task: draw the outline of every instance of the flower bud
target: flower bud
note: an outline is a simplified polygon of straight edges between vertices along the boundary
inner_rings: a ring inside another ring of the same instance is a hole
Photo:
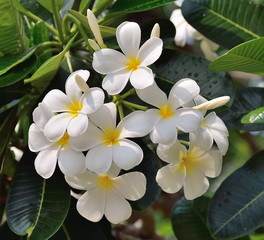
[[[194,107],[193,108],[200,111],[208,110],[217,108],[226,104],[230,99],[230,97],[228,96],[221,96],[223,97],[219,97],[203,103]]]
[[[88,39],[88,42],[94,51],[97,51],[101,49],[97,43],[92,39]]]
[[[76,74],[75,77],[75,79],[76,83],[81,90],[85,93],[89,90],[89,86],[87,84],[80,75]]]
[[[151,36],[151,38],[154,37],[158,37],[159,39],[160,35],[160,27],[158,23],[156,23],[153,28],[151,32],[150,38]]]

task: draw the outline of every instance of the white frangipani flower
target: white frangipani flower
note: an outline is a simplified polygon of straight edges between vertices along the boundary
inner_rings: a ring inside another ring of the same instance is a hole
[[[47,93],[43,100],[49,110],[54,113],[58,113],[49,120],[44,127],[44,134],[49,140],[53,142],[57,141],[62,138],[66,130],[70,137],[75,137],[85,132],[88,126],[88,119],[87,114],[90,114],[98,110],[102,105],[104,101],[104,94],[102,89],[96,87],[87,89],[89,90],[83,94],[81,89],[78,86],[76,82],[76,77],[81,78],[86,82],[90,75],[89,71],[85,70],[78,70],[70,75],[67,80],[65,86],[66,94],[61,91],[56,89],[51,91]],[[38,126],[38,120],[34,121]],[[36,120],[38,118],[36,115]]]
[[[86,167],[95,173],[102,174],[108,171],[113,161],[119,168],[127,170],[133,168],[141,162],[143,158],[143,151],[137,144],[130,140],[126,139],[127,138],[141,137],[146,135],[151,131],[152,127],[151,123],[142,111],[136,111],[130,114],[120,121],[116,127],[116,108],[115,104],[111,102],[103,105],[96,113],[90,115],[90,118],[98,127],[91,123],[89,123],[87,132],[83,136],[83,143],[89,150],[86,156]]]
[[[104,214],[108,221],[114,224],[116,224],[127,219],[131,216],[132,209],[129,203],[126,199],[134,201],[143,197],[146,190],[146,179],[143,173],[137,172],[132,172],[119,176],[111,174],[106,174],[98,175],[89,171],[87,171],[80,176],[70,177],[66,176],[65,178],[68,184],[73,188],[87,191],[77,200],[77,211],[85,218],[93,222],[99,222]]]
[[[170,145],[163,145],[159,144],[157,151],[158,156],[163,160],[169,164],[163,167],[158,171],[156,176],[156,180],[158,184],[162,189],[164,191],[168,193],[174,193],[180,190],[183,185],[184,193],[186,199],[191,200],[198,197],[202,195],[207,191],[209,186],[209,182],[206,176],[212,178],[216,177],[220,174],[222,167],[222,156],[219,150],[215,148],[205,151],[200,150],[197,146],[193,145],[192,138],[188,151],[185,146],[181,144],[177,141]]]
[[[95,52],[93,56],[93,68],[98,72],[106,75],[103,80],[102,86],[110,95],[114,95],[120,93],[126,85],[129,79],[133,87],[137,89],[142,89],[153,84],[154,80],[153,72],[148,66],[155,62],[161,55],[163,43],[161,39],[157,37],[152,37],[145,42],[140,48],[141,32],[139,25],[134,22],[125,22],[117,27],[116,33],[117,41],[123,53],[117,51],[112,49],[105,48]]]
[[[29,149],[33,152],[39,152],[35,160],[35,169],[39,175],[46,179],[52,176],[56,167],[57,159],[59,167],[64,174],[70,176],[74,176],[82,173],[86,170],[85,163],[85,155],[81,152],[86,150],[82,143],[82,136],[80,140],[78,140],[78,137],[73,137],[69,136],[67,132],[57,141],[53,141],[48,140],[44,134],[43,129],[47,121],[49,121],[50,117],[54,115],[47,107],[44,103],[40,103],[38,107],[34,110],[33,115],[33,119],[38,119],[38,124],[32,123],[29,129],[29,142],[28,140]],[[74,151],[77,147],[80,151]]]
[[[164,92],[154,83],[153,85],[141,90],[136,90],[138,97],[147,103],[157,107],[157,109],[150,109],[145,112],[146,117],[152,123],[154,127],[150,134],[151,140],[155,143],[169,144],[177,139],[177,129],[188,133],[196,130],[201,125],[202,121],[202,115],[200,111],[190,108],[179,108],[186,103],[190,101],[194,98],[199,94],[200,88],[194,80],[185,78],[179,81],[173,86],[171,90],[168,99]]]

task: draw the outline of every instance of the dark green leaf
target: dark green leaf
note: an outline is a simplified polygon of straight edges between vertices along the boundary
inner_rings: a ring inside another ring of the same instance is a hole
[[[52,13],[53,13],[52,2],[52,0],[37,0],[42,6]],[[58,9],[60,9],[62,7],[64,0],[57,0],[56,3],[57,1]]]
[[[196,29],[201,33],[215,42],[229,49],[239,44],[249,40],[257,38],[264,35],[264,7],[252,1],[246,0],[220,0],[216,1],[212,0],[185,0],[182,6],[182,12],[185,19]]]
[[[264,107],[260,107],[262,108],[259,108],[249,113],[241,119],[241,122],[244,123],[264,123]]]
[[[234,94],[234,88],[229,75],[223,72],[215,73],[208,70],[208,66],[210,62],[202,57],[185,54],[172,50],[164,50],[159,60],[155,63],[156,69],[156,79],[158,84],[163,90],[166,89],[170,91],[171,87],[179,80],[185,78],[190,78],[196,81],[200,87],[202,95],[208,99],[214,98],[227,95],[231,97],[231,102]],[[230,103],[226,104],[230,106]]]
[[[215,60],[209,65],[209,69],[213,71],[239,71],[251,73],[256,74],[264,75],[264,38],[259,38],[247,42],[235,47],[225,54],[219,57]]]
[[[6,211],[7,219],[9,226],[17,235],[24,235],[28,234],[28,240],[43,239],[47,239],[53,235],[61,226],[67,214],[70,203],[70,190],[64,179],[63,174],[59,171],[55,172],[51,178],[46,180],[40,177],[36,172],[34,166],[34,160],[36,154],[26,150],[17,169],[10,187],[7,199]]]
[[[184,198],[176,202],[176,203],[172,211],[172,226],[175,234],[178,240],[185,240],[189,239],[202,240],[212,240],[214,239],[211,235],[206,222],[206,212],[210,199],[203,197],[201,197],[193,201],[189,201]]]
[[[4,74],[0,76],[0,87],[4,87],[15,83],[23,79],[31,72],[32,72],[35,67],[37,63],[37,58],[36,60],[35,54],[28,59],[18,65],[17,65],[10,70]]]
[[[14,174],[16,169],[17,163],[16,159],[15,161],[15,156],[13,151],[10,149],[9,148],[6,152],[5,157],[4,155],[4,160],[2,170],[1,174],[2,173],[8,176],[9,177],[13,177]]]
[[[134,210],[141,210],[146,208],[154,202],[158,197],[161,191],[161,190],[157,183],[155,179],[157,172],[159,169],[158,159],[152,150],[151,151],[145,143],[144,143],[142,139],[133,139],[133,141],[137,143],[142,149],[144,153],[144,157],[141,163],[137,166],[129,171],[137,171],[142,172],[145,176],[147,180],[147,187],[145,195],[140,199],[136,201],[130,201],[131,205]]]
[[[227,126],[228,127],[236,129],[254,131],[263,130],[264,128],[264,124],[259,123],[259,124],[252,123],[246,124],[242,124],[241,122],[241,118],[250,112],[254,110],[263,106],[264,106],[264,88],[255,88],[251,87],[249,88],[245,88],[237,89],[235,98],[231,108],[222,112],[218,113],[218,116],[224,121]]]
[[[263,210],[264,198],[264,150],[256,154],[241,168],[236,171],[223,182],[212,199],[208,211],[208,223],[214,235],[219,238],[232,239],[242,236],[264,224],[264,214]]]

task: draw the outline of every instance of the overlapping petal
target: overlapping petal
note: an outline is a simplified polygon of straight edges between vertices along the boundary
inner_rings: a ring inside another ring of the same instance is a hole
[[[50,118],[54,116],[54,113],[50,110],[48,108],[45,103],[42,102],[37,105],[39,106],[35,108],[32,114],[33,116],[33,118],[34,124],[35,122],[39,129],[43,131],[46,123],[47,123]]]
[[[214,140],[216,143],[218,147],[222,154],[223,155],[225,155],[228,149],[229,145],[228,139],[227,136],[226,136],[221,132],[214,129],[210,129],[210,131],[213,136]]]
[[[152,71],[150,68],[142,66],[139,66],[137,70],[133,71],[132,72],[130,77],[130,81],[132,86],[137,89],[143,89],[153,84],[154,82],[154,76]]]
[[[215,112],[212,112],[210,113],[205,117],[204,122],[205,127],[211,128],[217,130],[221,132],[225,135],[228,136],[229,134],[227,129],[223,121],[217,116]]]
[[[75,117],[70,120],[67,127],[67,131],[70,136],[75,137],[76,137],[84,133],[86,130],[88,126],[88,119],[87,115],[80,113]]]
[[[192,143],[198,147],[203,150],[207,150],[211,148],[213,144],[213,137],[209,129],[201,127],[195,131],[190,133],[189,136],[191,140]]]

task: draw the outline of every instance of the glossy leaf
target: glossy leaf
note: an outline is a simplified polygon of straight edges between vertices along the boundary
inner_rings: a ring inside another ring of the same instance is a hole
[[[208,99],[216,98],[216,97],[229,95],[232,100],[234,93],[234,88],[230,76],[226,73],[222,72],[216,73],[208,70],[209,61],[201,57],[182,53],[172,50],[163,50],[162,56],[160,58],[155,64],[156,75],[156,79],[159,86],[164,90],[170,91],[171,87],[179,80],[185,78],[190,78],[196,81],[200,87],[202,95]],[[230,101],[227,105],[231,105]]]
[[[70,203],[70,190],[64,179],[63,174],[59,171],[55,172],[51,178],[46,180],[39,176],[36,172],[34,166],[34,161],[36,154],[26,150],[17,169],[10,187],[7,199],[6,210],[7,220],[10,227],[17,235],[28,235],[28,240],[41,239],[47,239],[53,235],[61,226],[67,214]]]
[[[212,240],[214,239],[211,235],[206,222],[206,213],[207,209],[210,199],[203,197],[198,198],[198,199],[190,201],[183,198],[181,200],[177,201],[172,211],[172,225],[175,235],[178,240],[185,240],[189,239],[202,240]]]
[[[259,88],[251,87],[249,88],[245,88],[237,89],[235,98],[231,108],[222,112],[218,113],[218,116],[224,121],[227,126],[228,127],[236,129],[243,130],[255,131],[264,130],[264,124],[260,123],[256,124],[257,123],[244,123],[246,124],[241,123],[241,118],[245,116],[248,112],[249,113],[257,108],[263,107],[264,105],[264,88]]]
[[[228,49],[230,49],[243,42],[260,37],[264,35],[264,28],[263,24],[264,18],[264,7],[256,2],[245,0],[217,0],[219,1],[211,0],[185,0],[182,6],[182,12],[185,19],[196,29],[201,33],[210,39]]]
[[[235,47],[229,51],[225,54],[219,57],[215,60],[209,65],[209,69],[213,71],[239,71],[251,73],[256,74],[264,75],[264,37],[256,39],[247,42]]]
[[[262,108],[259,108],[249,113],[241,119],[241,122],[244,123],[264,123],[264,107],[260,107]]]
[[[53,13],[52,2],[54,0],[37,0],[42,6],[52,13]],[[62,6],[64,1],[65,0],[56,0],[58,7],[59,10]]]
[[[263,162],[264,154],[264,150],[256,154],[242,167],[229,176],[221,185],[215,194],[210,203],[208,211],[208,222],[213,234],[218,238],[225,239],[233,239],[237,237],[242,236],[264,224],[264,215],[263,211],[264,197],[264,160]]]

